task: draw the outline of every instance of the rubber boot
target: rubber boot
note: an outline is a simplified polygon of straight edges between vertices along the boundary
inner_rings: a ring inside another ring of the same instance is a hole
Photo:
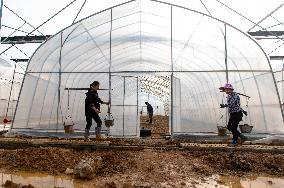
[[[237,140],[233,139],[232,140],[232,144],[237,144]]]
[[[96,141],[101,141],[102,140],[101,135],[101,127],[96,127],[95,130],[96,137]]]
[[[242,134],[239,135],[241,136],[239,136],[241,140],[241,144],[243,144],[247,139],[247,137]]]
[[[90,132],[89,134],[89,129],[85,129],[84,138],[85,141],[90,141],[89,136]]]
[[[233,147],[237,145],[237,140],[236,139],[232,139],[232,142],[227,146]]]

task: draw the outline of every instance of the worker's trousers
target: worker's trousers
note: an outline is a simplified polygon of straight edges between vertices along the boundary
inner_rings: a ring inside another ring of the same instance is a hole
[[[241,111],[239,112],[230,113],[230,116],[229,121],[227,126],[228,130],[232,132],[233,136],[233,139],[236,140],[237,140],[241,133],[239,132],[237,128],[238,128],[239,123],[242,119],[243,115]]]
[[[98,114],[96,113],[89,113],[91,114],[86,114],[86,123],[87,121],[86,129],[90,129],[92,125],[92,119],[94,119],[97,124],[97,127],[101,127],[102,123],[102,122]]]
[[[149,122],[151,125],[153,117],[153,113],[149,113]]]

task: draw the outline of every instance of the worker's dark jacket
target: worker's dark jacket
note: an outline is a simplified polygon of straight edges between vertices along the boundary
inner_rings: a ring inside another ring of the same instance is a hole
[[[153,114],[153,107],[149,104],[147,104],[147,110],[149,114]]]
[[[89,115],[95,113],[95,111],[90,107],[94,107],[93,106],[99,110],[100,110],[100,104],[104,102],[98,97],[98,93],[95,91],[96,92],[89,90],[88,91],[86,94],[85,105],[85,115]]]

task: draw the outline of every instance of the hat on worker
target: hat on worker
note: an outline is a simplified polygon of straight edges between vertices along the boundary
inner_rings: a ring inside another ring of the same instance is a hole
[[[229,89],[234,90],[233,86],[231,85],[233,84],[228,83],[227,82],[224,86],[219,88],[221,90]]]

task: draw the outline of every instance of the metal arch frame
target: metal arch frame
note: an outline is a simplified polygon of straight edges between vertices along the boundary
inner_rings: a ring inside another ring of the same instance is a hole
[[[202,13],[198,11],[181,6],[177,5],[172,5],[174,4],[164,2],[157,0],[149,0],[151,1],[160,3],[165,4],[166,4],[177,7],[191,11],[201,14],[202,14],[216,20],[229,26],[243,34],[253,41],[261,50],[266,58],[269,65],[270,70],[273,78],[275,88],[277,93],[279,105],[281,111],[282,119],[283,123],[284,121],[284,115],[283,110],[281,106],[281,102],[279,93],[277,85],[274,74],[273,73],[270,61],[268,56],[265,52],[264,50],[257,41],[246,33],[235,27],[228,23],[217,18],[213,17],[210,15]]]
[[[245,33],[231,25],[225,22],[211,16],[200,12],[195,10],[190,9],[185,7],[180,6],[169,3],[163,2],[156,0],[151,0],[149,1],[160,3],[169,5],[172,7],[176,7],[188,10],[199,14],[204,15],[211,18],[216,20],[222,23],[224,23],[248,37],[250,39],[257,44],[257,46],[261,49],[265,56],[268,62],[270,69],[271,74],[272,72],[272,70],[270,62],[268,57],[265,53],[261,46],[251,37]],[[127,2],[126,2],[112,7],[99,12],[89,16],[76,22],[77,23],[88,18],[100,13],[108,10],[122,5],[127,4],[131,2],[138,1],[136,0],[132,0]],[[282,118],[284,121],[283,111],[281,107],[281,105],[279,93],[277,87],[277,86],[274,75],[272,73],[272,78],[273,76],[274,83],[278,97],[280,107],[282,114]],[[19,100],[21,93],[22,89],[25,79],[26,78],[24,78],[20,91]],[[68,27],[67,27],[63,29],[55,35],[53,36],[57,36],[57,34],[70,27],[69,25]],[[45,44],[45,41],[44,43],[40,45],[40,47],[36,50],[32,56],[33,57],[34,55],[41,46]],[[48,41],[52,39],[54,37],[51,37]],[[28,66],[29,66],[31,61],[29,61]],[[18,104],[17,102],[17,106],[18,108]],[[26,74],[25,72],[25,77],[26,76]],[[172,40],[172,37],[171,38]],[[17,111],[17,108],[16,109]]]
[[[61,73],[62,63],[61,64],[62,55],[61,57],[62,48],[66,42],[67,40],[71,35],[78,27],[80,25],[77,25],[77,26],[73,28],[69,34],[68,34],[64,40],[63,39],[63,32],[60,32],[60,49],[59,61],[58,59],[59,67],[59,73],[60,71],[58,82],[58,98],[57,115],[57,127],[58,127],[59,108],[59,107],[61,99],[60,96],[61,77]],[[49,82],[47,86],[45,91],[45,95],[44,98],[46,98],[47,91],[46,93],[46,91],[50,84],[50,82]],[[44,104],[45,101],[43,99],[42,103],[43,103],[41,111],[41,114],[42,116],[42,112]],[[35,93],[36,89],[34,91],[33,98],[35,97]],[[29,116],[30,118],[31,109],[29,111]],[[38,84],[39,78],[39,77],[38,77],[37,82]],[[43,63],[41,69],[42,69],[44,65]],[[54,64],[55,67],[58,64]],[[28,125],[29,121],[29,119],[27,122]],[[50,122],[49,120],[49,124],[50,126]],[[44,59],[47,60],[47,58]],[[62,121],[63,123],[63,118]],[[40,121],[39,124],[40,126]],[[40,72],[39,74],[41,74]],[[49,80],[50,81],[50,77]],[[41,116],[40,117],[41,120]],[[57,130],[57,128],[55,129]],[[33,104],[33,101],[32,102]]]
[[[137,44],[135,45],[130,46],[123,48],[126,49],[124,48],[128,48],[132,47],[137,46]],[[91,57],[87,58],[87,60],[90,58],[94,57],[93,56],[89,56]],[[97,61],[101,59],[102,58],[99,58],[95,60],[97,60]],[[153,46],[147,45],[147,46],[151,47],[155,47]],[[31,72],[27,71],[30,73],[34,73],[36,72]],[[120,58],[121,59],[124,57]],[[84,55],[83,53],[82,55]],[[51,70],[50,72],[52,72]],[[40,73],[39,71],[38,73]],[[89,52],[89,51],[88,50],[88,52]],[[80,56],[81,56],[81,55],[80,54]],[[73,61],[73,60],[72,59],[72,61]],[[103,62],[102,61],[102,63],[103,63]],[[41,70],[41,72],[42,72],[42,71]]]
[[[118,59],[123,59],[124,57],[120,58]],[[102,59],[100,58],[96,60]],[[134,45],[137,46],[137,45],[138,44]],[[138,53],[137,51],[136,55]],[[90,59],[92,57],[91,55]],[[123,63],[121,62],[120,62],[121,64]],[[100,62],[103,63],[105,62]],[[134,46],[133,44],[132,46]],[[87,59],[89,59],[88,57]],[[54,73],[56,73],[55,71]]]
[[[118,43],[117,47],[119,45]],[[108,33],[107,31],[106,33]],[[66,40],[65,39],[65,41],[66,41]],[[209,46],[210,46],[210,45],[209,44]],[[74,49],[74,48],[73,47],[73,49]],[[71,51],[72,51],[72,50],[71,49]]]
[[[256,43],[262,50],[264,54],[265,54],[264,50],[261,47],[254,39],[247,34],[235,27],[231,25],[230,24],[223,21],[210,15],[185,7],[169,3],[160,1],[158,0],[148,0],[150,1],[159,3],[169,5],[171,6],[180,8],[193,12],[209,17],[220,22],[230,26],[231,27],[240,32]],[[137,1],[139,0],[131,0],[126,2],[103,10],[91,15],[76,22],[70,26],[66,27],[51,37],[46,41],[42,43],[34,53],[31,58],[32,60],[32,58],[39,48],[44,45],[47,41],[52,40],[52,38],[56,36],[61,32],[70,27],[80,22],[96,15],[109,10],[113,9],[113,8],[121,6],[128,3]],[[28,65],[29,67],[29,64]]]

